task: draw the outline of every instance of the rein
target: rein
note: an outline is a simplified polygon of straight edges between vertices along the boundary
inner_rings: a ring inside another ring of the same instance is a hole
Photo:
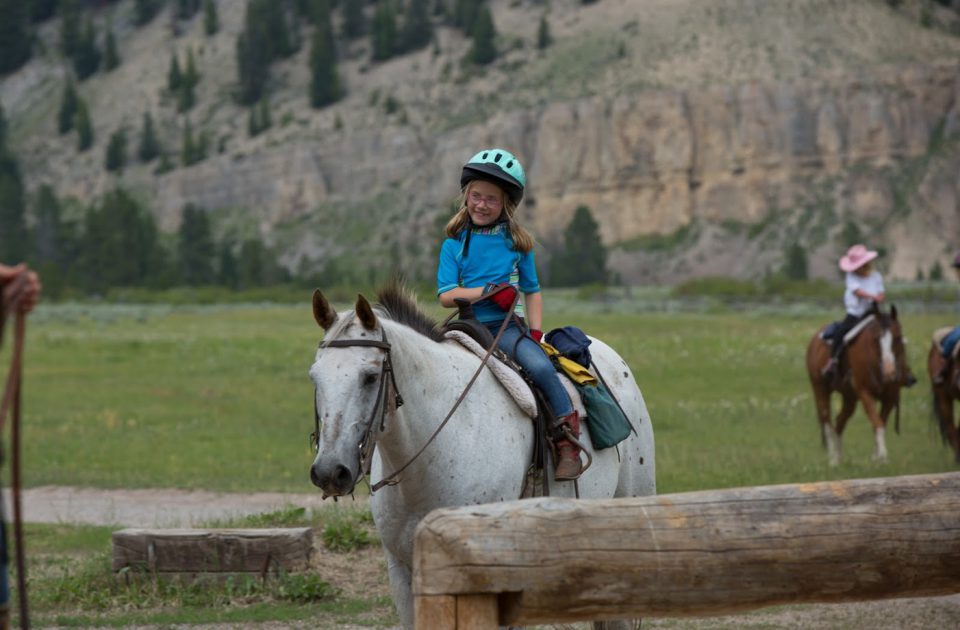
[[[395,381],[395,373],[392,365],[391,352],[391,345],[386,338],[386,331],[382,330],[383,341],[369,340],[334,340],[321,342],[318,347],[323,348],[371,347],[385,351],[385,356],[381,369],[377,397],[372,410],[371,415],[362,439],[358,446],[361,454],[361,465],[358,475],[354,479],[354,485],[368,471],[376,441],[374,435],[374,426],[379,408],[380,414],[380,431],[384,431],[386,412],[385,396],[386,392],[387,374],[393,387],[395,408],[402,406],[404,402]],[[320,418],[315,395],[314,400],[315,422],[315,430],[311,437],[311,442],[315,448],[319,449],[320,425]]]
[[[0,408],[0,436],[2,434],[8,410],[12,408],[11,421],[11,477],[12,502],[14,515],[14,540],[16,551],[17,586],[21,628],[30,628],[29,620],[22,523],[20,442],[22,369],[25,338],[26,315],[21,310],[21,301],[26,283],[25,276],[21,276],[0,295],[0,338],[5,324],[5,315],[8,310],[15,313],[14,334],[14,347],[6,384]]]
[[[477,369],[443,420],[420,449],[401,467],[371,486],[371,493],[387,485],[396,485],[400,481],[397,477],[419,457],[433,441],[444,427],[462,402],[473,385],[497,346],[511,319],[511,315],[520,297],[518,293],[514,298],[510,308],[505,312],[509,313],[504,319],[493,342],[486,352]],[[490,296],[486,295],[484,299]]]

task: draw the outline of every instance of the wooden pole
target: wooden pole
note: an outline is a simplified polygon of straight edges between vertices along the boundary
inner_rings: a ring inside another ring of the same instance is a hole
[[[960,473],[941,474],[732,489],[624,499],[582,500],[547,498],[437,510],[423,520],[416,531],[413,585],[419,628],[471,628],[644,617],[719,615],[779,604],[858,601],[899,597],[935,596],[960,592]],[[484,626],[429,625],[425,616],[443,596],[456,598],[445,605],[457,610],[462,595],[489,596],[476,601],[496,602],[496,621]]]

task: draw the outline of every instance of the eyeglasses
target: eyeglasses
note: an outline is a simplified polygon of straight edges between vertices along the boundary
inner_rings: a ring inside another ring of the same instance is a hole
[[[502,205],[502,201],[500,197],[491,195],[483,195],[476,191],[471,191],[469,194],[469,199],[472,204],[477,205],[482,203],[488,208],[497,208]]]

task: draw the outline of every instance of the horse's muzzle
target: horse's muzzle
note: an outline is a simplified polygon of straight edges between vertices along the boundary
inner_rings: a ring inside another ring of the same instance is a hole
[[[350,494],[354,490],[355,479],[349,468],[341,464],[329,465],[322,465],[316,461],[310,468],[310,478],[313,484],[322,490],[326,496],[342,496]]]

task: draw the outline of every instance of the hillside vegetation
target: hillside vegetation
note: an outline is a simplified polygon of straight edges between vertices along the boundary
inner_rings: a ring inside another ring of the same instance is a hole
[[[565,178],[590,194],[553,196],[537,185],[550,180],[551,168],[542,150],[548,129],[542,115],[555,105],[597,99],[602,107],[646,94],[692,93],[742,85],[831,85],[837,91],[890,76],[904,68],[940,67],[960,59],[960,11],[951,2],[874,0],[718,0],[708,3],[691,0],[602,0],[584,5],[580,0],[429,1],[432,36],[429,46],[376,61],[372,36],[346,37],[345,2],[287,2],[290,16],[322,4],[332,7],[331,26],[342,98],[322,107],[311,106],[311,59],[315,29],[309,18],[293,19],[299,49],[271,63],[263,102],[242,105],[236,46],[246,27],[246,2],[216,2],[219,29],[209,34],[202,10],[183,20],[177,2],[161,3],[158,15],[143,25],[136,25],[139,2],[124,0],[84,9],[99,33],[113,32],[120,61],[115,70],[97,72],[76,86],[91,115],[92,147],[80,151],[73,136],[58,133],[57,120],[66,82],[75,72],[60,50],[62,20],[58,16],[36,25],[32,59],[0,82],[0,96],[9,124],[9,145],[18,158],[28,194],[48,183],[75,213],[119,185],[130,190],[154,215],[162,232],[173,233],[188,202],[210,211],[215,233],[238,249],[244,239],[259,238],[276,249],[289,270],[355,267],[369,257],[377,267],[399,264],[429,274],[431,247],[417,244],[437,238],[435,226],[455,191],[455,167],[479,144],[507,144],[526,157],[532,178],[530,201],[546,199],[559,210],[545,215],[542,204],[530,210],[536,232],[548,246],[578,205],[599,206],[605,241],[620,252],[611,259],[624,281],[669,279],[635,271],[651,260],[639,236],[662,237],[683,226],[702,234],[706,224],[755,223],[777,210],[776,201],[744,218],[735,207],[713,209],[706,219],[670,208],[668,218],[648,217],[641,207],[630,218],[602,207],[604,191],[590,184],[582,167]],[[476,40],[453,22],[461,3],[489,7],[495,28],[496,59],[483,65],[469,62]],[[193,106],[185,110],[169,86],[172,59],[185,68],[190,58],[197,74]],[[135,154],[149,113],[164,157],[141,164]],[[111,138],[122,132],[127,141],[127,160],[120,169],[108,171],[105,157]],[[928,269],[934,259],[921,257],[903,263],[902,277]],[[333,238],[326,234],[348,216],[352,236]],[[700,273],[692,262],[673,271],[675,280]],[[362,3],[370,30],[380,4]],[[268,114],[270,125],[251,133],[253,119]],[[401,19],[417,2],[393,2]],[[619,187],[618,206],[631,183],[614,182],[601,185]],[[203,147],[196,155],[185,150],[188,136]],[[702,237],[688,247],[694,258],[705,247]],[[551,44],[541,48],[542,25],[549,29]],[[946,150],[953,146],[952,136],[942,140]],[[895,165],[890,180],[902,175]]]

